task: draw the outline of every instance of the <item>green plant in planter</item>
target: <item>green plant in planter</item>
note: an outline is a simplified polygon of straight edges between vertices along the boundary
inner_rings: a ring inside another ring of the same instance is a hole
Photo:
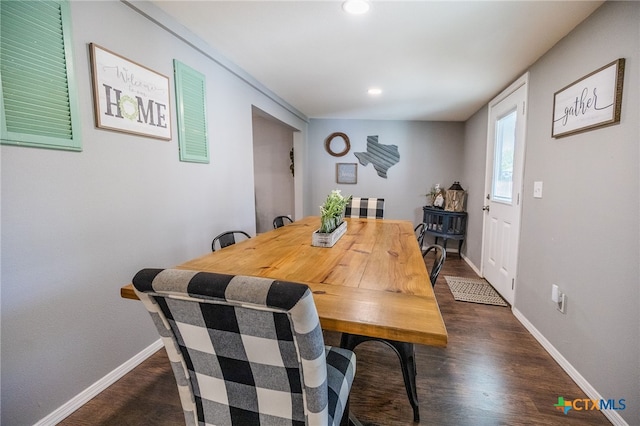
[[[343,197],[340,190],[332,190],[324,203],[320,208],[321,216],[321,226],[319,230],[320,233],[330,233],[336,229],[340,224],[343,221],[345,208],[351,199],[351,196]]]

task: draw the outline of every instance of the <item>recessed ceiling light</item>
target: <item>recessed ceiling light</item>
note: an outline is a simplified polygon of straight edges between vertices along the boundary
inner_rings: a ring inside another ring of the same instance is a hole
[[[363,14],[369,11],[370,6],[367,0],[346,0],[342,6],[343,10],[351,14]]]
[[[379,88],[370,88],[367,93],[370,95],[375,96],[380,95],[382,92],[383,91]]]

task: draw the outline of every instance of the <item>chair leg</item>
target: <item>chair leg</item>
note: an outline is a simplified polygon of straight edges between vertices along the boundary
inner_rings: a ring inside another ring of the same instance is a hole
[[[403,377],[408,398],[413,410],[414,418],[414,422],[420,422],[418,399],[417,397],[416,378],[417,374],[413,344],[409,343],[350,334],[348,333],[342,333],[340,347],[354,351],[356,346],[363,342],[373,340],[382,342],[393,348],[400,360]]]
[[[347,400],[346,406],[345,404],[344,410],[341,421],[340,422],[340,426],[350,426],[349,414],[349,397]]]

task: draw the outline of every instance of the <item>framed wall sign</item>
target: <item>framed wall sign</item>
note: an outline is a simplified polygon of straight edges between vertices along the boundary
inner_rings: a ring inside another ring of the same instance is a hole
[[[336,179],[337,183],[348,184],[357,184],[357,163],[336,163]]]
[[[620,58],[585,76],[573,83],[563,88],[554,94],[552,132],[552,137],[557,138],[621,122],[620,121],[625,59]]]
[[[166,140],[171,140],[169,84],[169,78],[152,70],[127,59],[93,43],[90,43],[94,100],[94,112],[96,127]]]

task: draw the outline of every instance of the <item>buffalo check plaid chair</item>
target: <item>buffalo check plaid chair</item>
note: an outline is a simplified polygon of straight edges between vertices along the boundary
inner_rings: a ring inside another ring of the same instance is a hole
[[[164,342],[176,379],[187,425],[331,425],[348,424],[348,397],[355,372],[355,354],[349,350],[325,346],[312,293],[306,285],[256,277],[227,275],[175,269],[143,269],[132,279],[135,292],[148,310]]]
[[[345,207],[345,217],[352,218],[382,219],[384,215],[384,198],[368,198],[352,197],[349,204]]]

